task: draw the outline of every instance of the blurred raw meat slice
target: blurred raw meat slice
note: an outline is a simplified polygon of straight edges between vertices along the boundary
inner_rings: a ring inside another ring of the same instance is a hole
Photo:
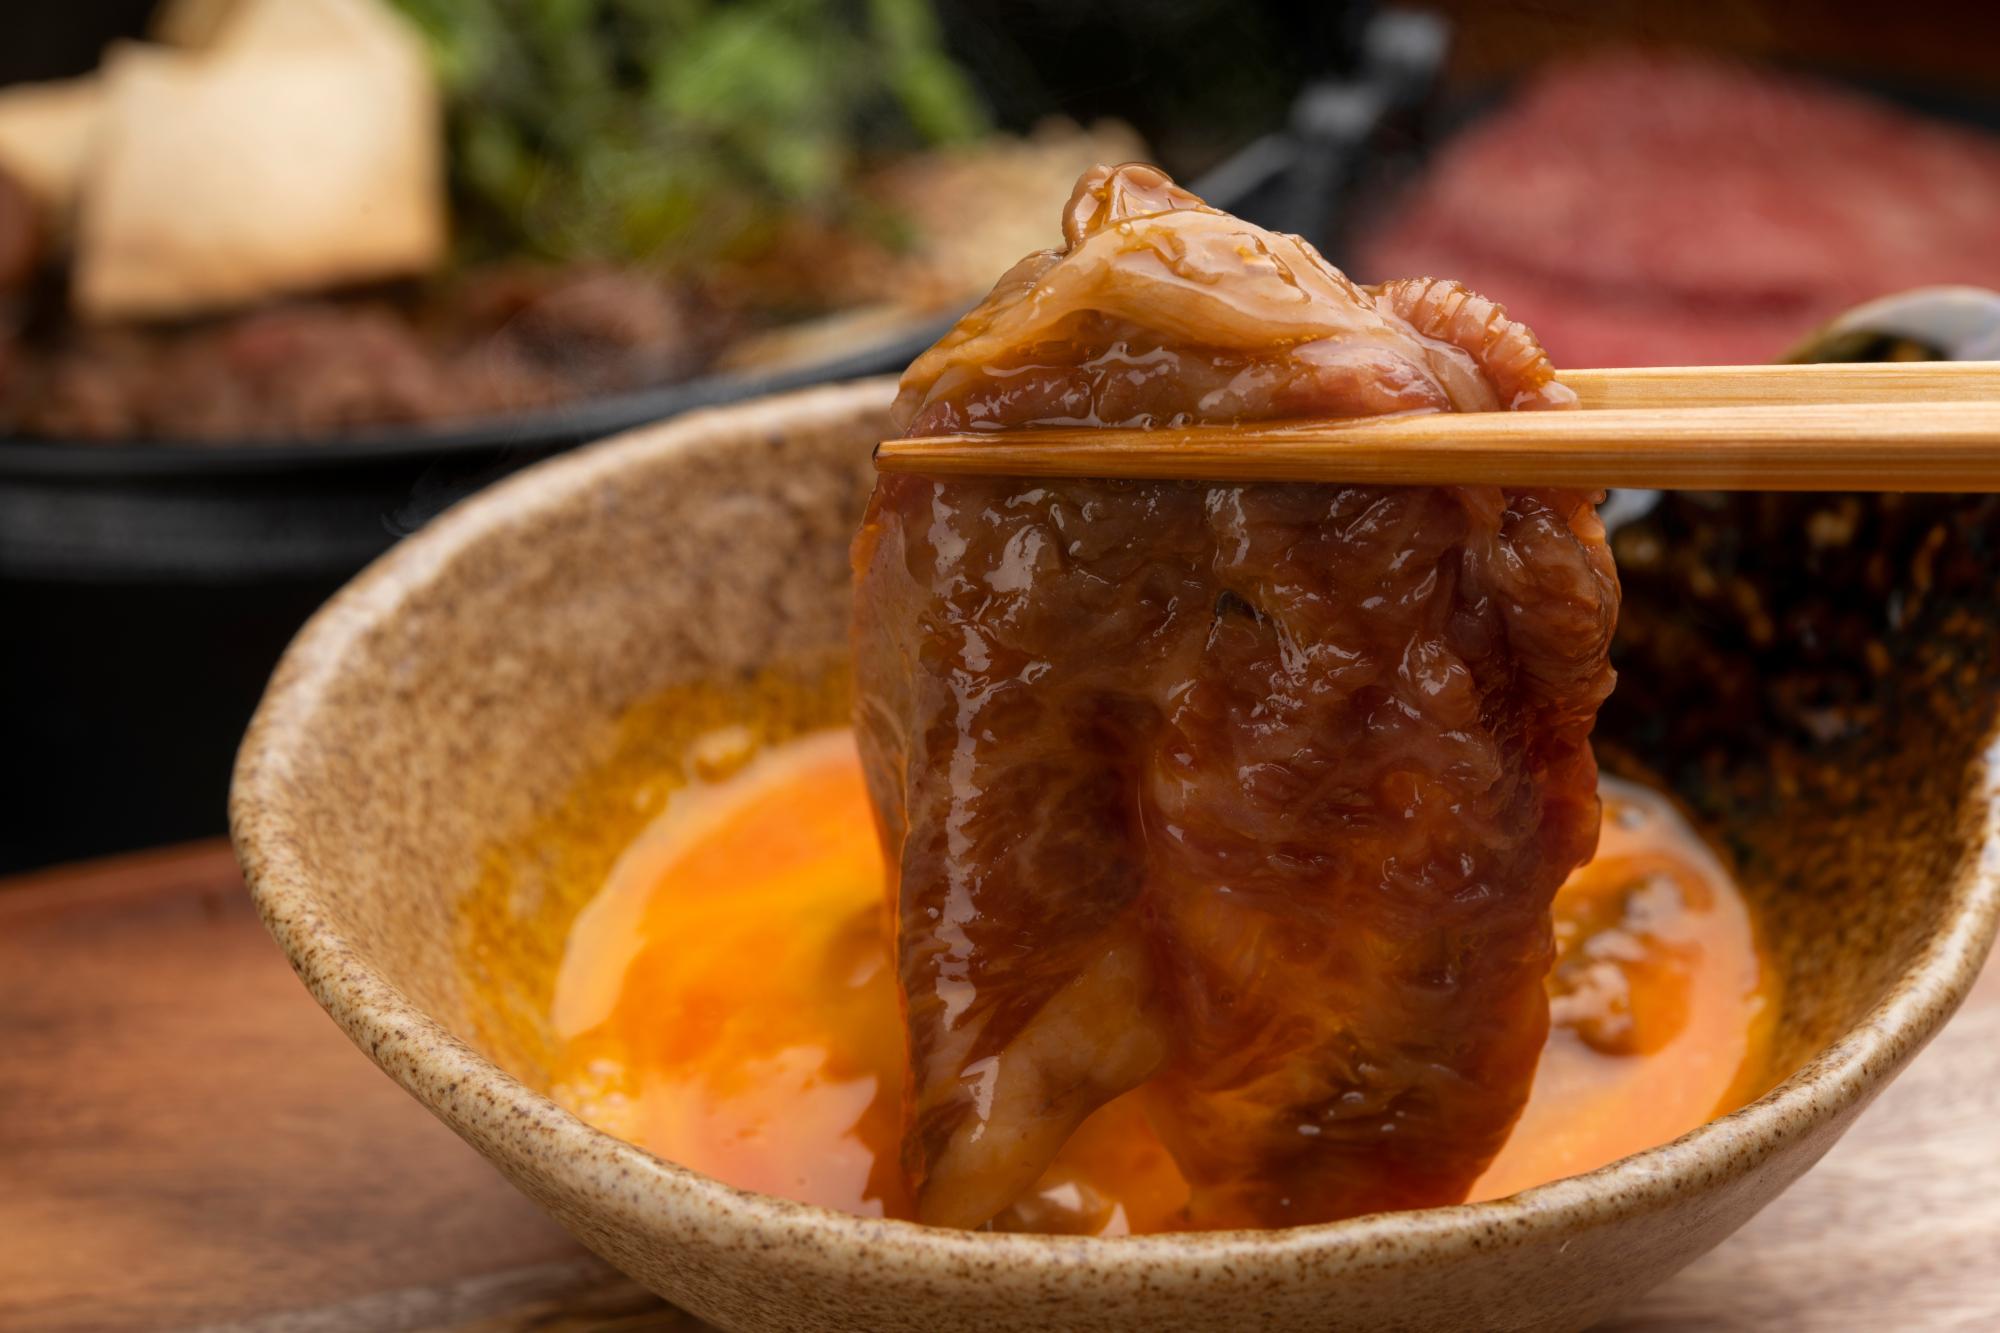
[[[1358,269],[1371,274],[1423,272],[1461,279],[1505,304],[1565,364],[1725,363],[1775,358],[1822,320],[1874,295],[1934,283],[2000,284],[2000,144],[1977,132],[1922,119],[1855,94],[1806,79],[1689,57],[1613,54],[1556,67],[1532,82],[1514,101],[1448,143],[1403,208],[1362,241]]]

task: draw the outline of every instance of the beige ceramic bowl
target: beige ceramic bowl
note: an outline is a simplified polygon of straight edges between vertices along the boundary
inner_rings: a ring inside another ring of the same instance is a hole
[[[233,794],[233,832],[258,907],[308,987],[363,1051],[594,1250],[665,1297],[728,1329],[892,1329],[1579,1328],[1714,1247],[1809,1167],[1949,1015],[1971,983],[2000,917],[2000,800],[1987,770],[1996,688],[1991,616],[1963,614],[1994,592],[1976,543],[1992,511],[1757,508],[1669,507],[1626,534],[1625,685],[1601,728],[1606,756],[1671,782],[1732,855],[1763,910],[1786,994],[1777,1037],[1781,1082],[1751,1106],[1662,1148],[1502,1201],[1270,1233],[1219,1233],[1108,1240],[961,1233],[864,1219],[734,1190],[592,1129],[548,1099],[532,1041],[502,1043],[459,963],[463,903],[497,848],[560,802],[605,750],[621,711],[669,686],[842,651],[847,617],[847,543],[870,484],[868,445],[883,432],[890,385],[874,381],[692,416],[544,464],[462,505],[372,567],[315,617],[284,658],[242,749]],[[1906,628],[1884,645],[1867,637],[1885,604]],[[496,909],[541,921],[546,903],[522,900]],[[1851,563],[1858,584],[1827,589]]]

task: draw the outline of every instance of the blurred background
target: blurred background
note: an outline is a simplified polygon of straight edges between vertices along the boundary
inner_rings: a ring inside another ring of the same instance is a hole
[[[1420,7],[1149,0],[75,0],[0,12],[0,841],[0,872],[220,833],[233,748],[283,643],[340,582],[455,500],[524,465],[611,432],[704,405],[830,379],[895,372],[1023,252],[1057,243],[1056,213],[1078,172],[1098,161],[1153,159],[1223,207],[1306,236],[1361,281],[1424,273],[1463,278],[1536,328],[1559,365],[1722,364],[1812,355],[2000,355],[1991,310],[1954,291],[1825,333],[1827,321],[1878,296],[1941,285],[2000,285],[2000,6],[1799,3],[1436,3]]]

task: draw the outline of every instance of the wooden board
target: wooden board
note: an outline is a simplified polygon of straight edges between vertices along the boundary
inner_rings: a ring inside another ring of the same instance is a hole
[[[255,918],[225,846],[204,844],[0,883],[0,1330],[114,1330],[200,1327],[272,1333],[417,1330],[700,1330],[706,1326],[665,1306],[591,1258],[353,1049],[311,1001]],[[1627,1333],[1685,1330],[1981,1329],[2000,1326],[2000,967],[1991,968],[1964,1012],[1815,1171],[1733,1240],[1605,1327]]]
[[[444,1324],[536,1303],[579,1277],[580,1249],[362,1056],[312,1002],[255,916],[226,846],[214,844],[10,882],[0,897],[0,1327],[57,1331],[173,1328],[258,1318],[269,1327],[385,1329]],[[268,1323],[277,1312],[333,1312],[312,1324]]]

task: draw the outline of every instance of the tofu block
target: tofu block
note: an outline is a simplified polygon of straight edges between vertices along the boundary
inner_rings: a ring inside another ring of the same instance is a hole
[[[200,51],[136,45],[113,49],[104,65],[105,98],[102,124],[82,182],[72,298],[81,317],[103,321],[179,317],[250,303],[276,295],[419,273],[441,264],[448,244],[440,99],[418,36],[376,0],[259,0],[238,5],[210,48]]]
[[[0,166],[21,183],[53,222],[67,217],[72,210],[102,118],[105,92],[100,78],[89,76],[76,79],[19,85],[0,89]]]

